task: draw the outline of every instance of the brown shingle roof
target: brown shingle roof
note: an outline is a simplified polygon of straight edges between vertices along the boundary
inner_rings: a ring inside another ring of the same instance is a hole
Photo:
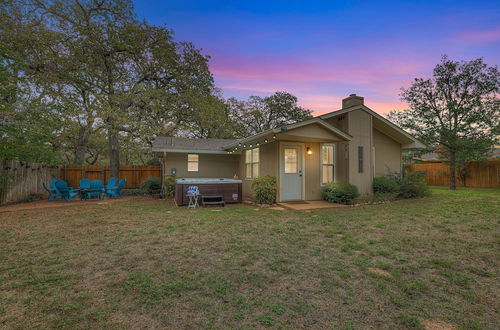
[[[194,139],[177,137],[163,136],[158,136],[153,142],[152,147],[153,151],[185,150],[193,150],[220,151],[220,152],[224,151],[224,147],[234,143],[238,140],[228,139]]]

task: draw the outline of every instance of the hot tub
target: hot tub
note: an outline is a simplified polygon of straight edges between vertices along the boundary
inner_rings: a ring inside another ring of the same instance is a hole
[[[189,186],[198,186],[201,195],[210,196],[222,196],[224,201],[227,203],[242,203],[242,181],[233,179],[221,178],[181,178],[176,180],[176,190],[175,190],[177,205],[187,205],[189,201],[189,198],[186,193]]]

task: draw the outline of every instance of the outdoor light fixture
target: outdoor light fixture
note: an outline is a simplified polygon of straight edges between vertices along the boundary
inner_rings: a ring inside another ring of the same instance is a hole
[[[274,139],[276,139],[276,135],[274,133],[273,138]]]
[[[306,151],[308,155],[312,155],[312,151],[310,147],[308,145],[306,148]]]

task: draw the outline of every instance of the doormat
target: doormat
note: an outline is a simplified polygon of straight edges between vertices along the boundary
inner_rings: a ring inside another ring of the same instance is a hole
[[[285,202],[285,204],[309,204],[309,202],[305,201],[288,201],[290,202]]]

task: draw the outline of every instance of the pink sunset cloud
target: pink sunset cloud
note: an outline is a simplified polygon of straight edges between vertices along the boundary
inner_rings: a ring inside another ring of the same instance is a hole
[[[374,110],[382,114],[392,110],[404,109],[405,105],[399,101],[399,93],[401,86],[408,85],[409,81],[426,65],[421,62],[401,59],[395,60],[384,57],[378,58],[374,56],[372,66],[358,65],[356,61],[344,62],[334,59],[322,58],[313,64],[292,57],[286,58],[253,58],[240,56],[236,54],[226,55],[221,54],[211,65],[211,69],[215,76],[217,83],[226,94],[243,97],[251,95],[269,95],[277,91],[287,91],[297,96],[300,105],[314,111],[315,115],[340,109],[341,99],[352,93],[364,96],[366,104]]]
[[[306,95],[301,99],[305,100],[303,102],[299,102],[300,105],[306,108],[314,110],[314,115],[316,116],[333,111],[341,109],[342,99],[348,95],[338,97],[334,96],[330,97],[326,96],[310,96]],[[375,97],[370,98],[365,96],[365,104],[366,106],[380,114],[385,114],[392,110],[402,110],[407,108],[407,104],[403,102],[394,101],[386,100],[379,100]]]
[[[454,35],[451,39],[451,41],[458,42],[481,43],[488,43],[498,41],[500,41],[500,27],[496,27],[496,28],[484,30],[475,30],[467,31]]]
[[[210,66],[212,72],[217,76],[237,80],[243,79],[252,80],[263,80],[301,82],[342,82],[371,83],[375,81],[390,79],[395,76],[406,75],[417,70],[422,67],[422,63],[399,58],[391,59],[384,55],[378,58],[374,53],[369,60],[373,66],[368,68],[355,60],[348,62],[333,57],[306,61],[289,57],[276,58],[268,57],[264,58],[239,56],[238,54],[224,54],[223,56],[215,57]]]

